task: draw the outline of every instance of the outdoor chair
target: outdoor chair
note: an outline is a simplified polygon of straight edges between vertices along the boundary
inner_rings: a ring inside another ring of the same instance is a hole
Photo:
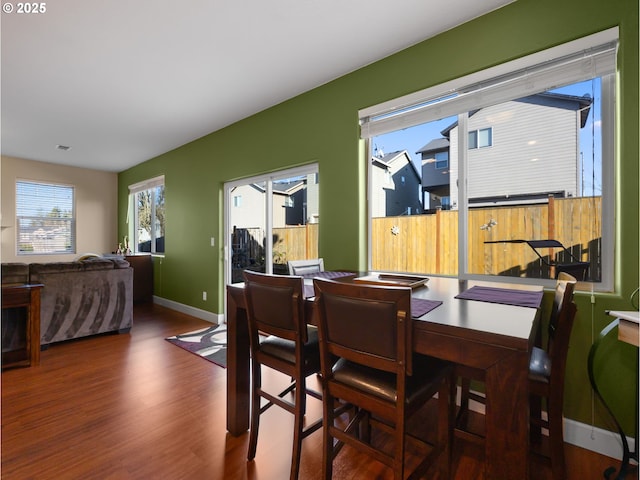
[[[319,419],[304,429],[304,419],[306,408],[306,394],[322,399],[321,394],[306,388],[306,377],[320,371],[319,345],[316,327],[307,327],[304,308],[303,281],[301,277],[274,275],[245,271],[245,292],[250,340],[252,381],[250,433],[248,453],[248,461],[254,460],[256,452],[260,416],[274,404],[294,414],[294,433],[290,479],[294,480],[298,478],[302,440],[322,426],[322,419]],[[292,382],[284,391],[276,395],[263,390],[261,380],[261,366],[268,367],[283,373],[291,378]],[[285,397],[294,391],[294,403]],[[261,407],[261,398],[265,398],[268,402]]]
[[[513,239],[511,240],[505,240],[485,241],[484,244],[503,243],[526,243],[534,252],[538,256],[542,263],[548,267],[550,271],[554,271],[554,278],[559,278],[559,274],[563,272],[567,273],[581,281],[587,280],[587,273],[590,266],[589,262],[581,261],[572,254],[571,250],[564,246],[560,241],[551,239],[537,240],[531,240]],[[563,261],[550,260],[548,255],[542,255],[538,250],[540,249],[559,249],[562,255]]]
[[[574,290],[577,280],[566,272],[561,272],[556,283],[553,305],[549,321],[546,348],[533,347],[529,365],[530,423],[531,445],[533,453],[546,458],[550,464],[554,480],[566,479],[564,452],[563,421],[563,404],[566,360],[571,332],[577,309],[573,299]],[[467,430],[467,417],[470,399],[482,404],[486,403],[484,396],[470,390],[470,380],[483,381],[481,371],[459,366],[456,373],[461,377],[461,403],[456,422],[456,435],[464,438],[482,441],[482,437]],[[549,433],[548,452],[543,454],[541,428],[547,428]],[[542,398],[546,399],[547,419],[542,419]]]
[[[323,479],[332,478],[333,460],[343,445],[347,444],[392,468],[396,480],[404,479],[405,442],[412,438],[426,454],[409,478],[418,478],[426,473],[437,460],[443,478],[449,478],[453,421],[455,412],[453,367],[448,362],[426,356],[412,354],[411,289],[406,287],[389,287],[351,284],[322,279],[314,279],[319,327],[323,393]],[[416,437],[407,434],[407,420],[437,393],[438,401],[436,442],[428,445]],[[338,417],[333,405],[339,400],[355,407],[357,413],[347,422]],[[391,435],[394,445],[389,449],[372,442],[371,428],[378,429]]]

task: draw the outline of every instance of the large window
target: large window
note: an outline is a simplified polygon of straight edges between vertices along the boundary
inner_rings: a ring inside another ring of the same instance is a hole
[[[74,186],[49,184],[27,181],[16,181],[16,199],[17,255],[66,254],[75,253],[75,217]]]
[[[412,153],[411,162],[420,173],[422,215],[400,216],[371,209],[370,268],[376,270],[429,273],[466,277],[499,276],[551,281],[563,269],[603,290],[612,288],[613,268],[613,243],[615,67],[617,28],[580,40],[361,111],[362,136],[372,145],[391,151],[404,151]],[[376,198],[390,193],[377,187],[373,160],[369,170],[370,205],[376,205]],[[445,169],[441,159],[447,154],[449,162]]]
[[[133,234],[133,242],[129,241],[129,249],[134,253],[141,253],[146,252],[160,254],[165,254],[165,199],[164,176],[160,176],[134,185],[129,187],[130,199],[134,223],[129,227]],[[122,245],[125,251],[128,245]]]
[[[318,258],[319,198],[318,167],[314,164],[307,166],[285,170],[225,184],[225,282],[234,283],[243,281],[242,272],[246,269],[263,272],[287,274],[287,261]]]

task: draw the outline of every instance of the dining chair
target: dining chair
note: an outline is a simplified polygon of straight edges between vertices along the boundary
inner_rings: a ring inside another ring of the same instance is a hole
[[[528,387],[530,396],[529,405],[530,429],[532,453],[546,458],[551,467],[553,480],[561,480],[566,478],[564,453],[563,418],[563,407],[566,361],[573,322],[577,311],[573,298],[576,282],[576,278],[565,272],[559,272],[556,284],[553,305],[548,325],[546,348],[533,347],[530,358]],[[461,402],[456,421],[456,436],[474,440],[482,439],[479,435],[469,433],[466,422],[470,399],[484,405],[485,397],[470,390],[470,381],[482,381],[483,371],[460,366],[455,368],[461,380]],[[549,431],[548,452],[542,453],[542,427]],[[547,415],[545,420],[542,414],[542,399],[546,400]]]
[[[314,258],[316,259],[296,260],[291,260],[287,262],[288,267],[289,275],[303,275],[307,274],[320,272],[324,271],[324,263],[323,258]]]
[[[250,340],[252,382],[250,433],[248,453],[248,461],[253,460],[256,453],[260,416],[274,404],[294,414],[294,432],[290,480],[298,479],[302,440],[322,426],[321,418],[304,429],[304,419],[306,408],[306,394],[321,399],[321,393],[306,388],[306,377],[320,371],[318,335],[316,327],[307,327],[304,308],[303,279],[299,276],[283,276],[244,271],[246,301]],[[262,389],[261,374],[263,365],[291,377],[291,383],[285,390],[275,395]],[[285,397],[293,392],[293,402]],[[261,398],[267,399],[267,403],[261,407]]]
[[[390,287],[354,284],[314,278],[315,302],[320,340],[321,372],[323,391],[323,479],[332,478],[333,460],[345,444],[364,452],[392,469],[396,480],[404,479],[405,442],[411,438],[421,445],[426,454],[425,442],[412,435],[407,435],[407,420],[437,393],[438,401],[436,442],[429,445],[428,452],[409,478],[419,478],[437,461],[444,478],[449,478],[453,421],[455,412],[455,380],[451,363],[434,358],[412,353],[411,289],[406,287]],[[393,445],[391,451],[371,442],[371,428],[391,434]],[[347,423],[338,417],[334,407],[338,400],[355,407],[356,413]]]

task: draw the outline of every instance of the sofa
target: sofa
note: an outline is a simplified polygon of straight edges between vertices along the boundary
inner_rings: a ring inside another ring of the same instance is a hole
[[[38,283],[44,285],[41,294],[41,315],[40,344],[44,346],[57,342],[109,332],[125,333],[131,329],[133,318],[133,270],[125,259],[118,258],[89,257],[74,262],[30,263],[32,264],[10,263],[2,264],[2,283]]]

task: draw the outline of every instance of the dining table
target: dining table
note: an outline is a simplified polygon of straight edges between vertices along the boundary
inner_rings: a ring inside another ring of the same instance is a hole
[[[424,282],[418,282],[412,289],[413,347],[415,353],[428,355],[484,371],[486,403],[485,412],[484,479],[529,479],[529,418],[528,371],[530,352],[539,339],[540,325],[540,310],[543,294],[543,286],[459,279],[454,277],[431,276]],[[227,285],[227,429],[231,435],[237,436],[245,433],[249,427],[250,393],[250,354],[244,283]],[[378,272],[323,272],[315,275],[339,281],[373,280],[364,283],[394,284],[383,280],[384,275]],[[315,324],[317,320],[313,300],[313,274],[305,279],[305,310],[307,323]]]

